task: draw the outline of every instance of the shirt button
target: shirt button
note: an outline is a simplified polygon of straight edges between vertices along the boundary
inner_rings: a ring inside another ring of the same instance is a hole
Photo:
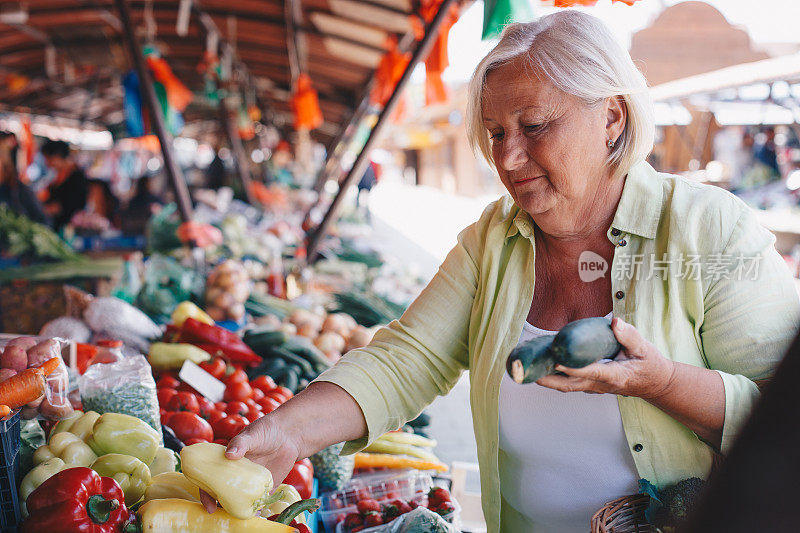
[[[625,295],[623,291],[618,291],[615,293],[615,297],[620,300],[624,298],[624,294]]]
[[[616,236],[620,235],[621,231],[620,230],[616,228],[612,228],[611,230],[611,234],[612,236]]]
[[[623,239],[619,241],[618,244],[621,247],[623,247],[627,245],[627,241],[624,239]]]
[[[638,443],[633,446],[633,450],[636,452],[641,452],[643,449],[643,445],[639,443]]]

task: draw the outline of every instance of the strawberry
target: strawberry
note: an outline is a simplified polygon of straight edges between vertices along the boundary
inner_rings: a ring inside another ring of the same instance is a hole
[[[354,528],[358,527],[363,525],[363,520],[361,516],[357,513],[350,513],[345,517],[344,522],[344,526],[345,530],[350,531],[354,531]]]
[[[412,500],[408,502],[409,505],[412,510],[415,509],[420,506],[420,504],[419,502],[415,500]]]
[[[436,508],[442,503],[451,501],[450,493],[446,489],[439,487],[434,487],[428,492],[429,503],[428,508]]]
[[[455,508],[453,503],[448,501],[441,503],[438,507],[434,509],[435,512],[443,516],[453,512]]]
[[[356,506],[359,513],[364,514],[371,512],[381,513],[381,506],[375,499],[369,498],[358,501]]]
[[[364,522],[364,527],[372,527],[377,526],[383,524],[383,518],[379,512],[369,512],[365,515]]]
[[[399,508],[393,504],[383,505],[383,513],[384,521],[387,522],[392,520],[397,517],[401,514]]]
[[[399,514],[404,514],[409,512],[413,510],[409,503],[404,501],[400,499],[395,499],[390,503],[394,506],[399,510]]]

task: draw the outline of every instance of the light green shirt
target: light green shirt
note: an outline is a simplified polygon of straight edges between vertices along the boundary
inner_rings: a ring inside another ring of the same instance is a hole
[[[774,236],[757,223],[753,213],[743,202],[722,189],[659,173],[643,161],[629,171],[618,208],[607,236],[616,246],[611,267],[613,314],[634,325],[666,358],[719,371],[725,387],[725,415],[721,451],[726,453],[759,396],[755,381],[770,376],[797,330],[800,306],[789,270],[774,248]],[[484,514],[490,533],[501,529],[501,499],[498,468],[498,395],[507,356],[516,345],[532,301],[534,285],[534,221],[506,196],[488,206],[479,221],[465,229],[433,279],[402,317],[380,330],[366,348],[352,351],[318,379],[341,385],[359,403],[368,424],[368,437],[348,443],[343,453],[353,453],[385,432],[399,428],[440,395],[448,393],[464,369],[470,369],[472,414],[478,449]],[[684,425],[640,398],[617,396],[625,433],[639,475],[660,487],[691,476],[706,477],[715,452]],[[504,518],[514,511],[503,507]]]

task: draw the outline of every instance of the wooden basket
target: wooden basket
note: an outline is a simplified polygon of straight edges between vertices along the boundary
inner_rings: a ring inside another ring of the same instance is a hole
[[[591,517],[591,533],[654,533],[655,529],[646,521],[645,512],[649,504],[649,496],[645,494],[637,494],[619,498],[607,503]]]

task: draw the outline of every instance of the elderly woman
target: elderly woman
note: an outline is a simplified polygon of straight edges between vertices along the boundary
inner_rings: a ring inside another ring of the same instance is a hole
[[[351,352],[302,393],[231,440],[227,454],[233,458],[245,455],[268,466],[280,480],[294,462],[336,442],[347,441],[345,453],[351,453],[417,415],[433,398],[447,393],[465,369],[470,370],[472,414],[478,446],[484,514],[489,531],[554,532],[586,531],[591,514],[610,499],[637,492],[637,480],[644,477],[660,487],[691,476],[707,477],[717,454],[725,454],[759,394],[755,381],[769,377],[796,330],[800,308],[790,274],[774,248],[774,240],[742,202],[721,189],[658,173],[644,161],[653,144],[654,126],[646,83],[626,52],[595,17],[566,10],[530,23],[509,25],[498,44],[478,66],[470,87],[469,130],[472,140],[494,166],[509,194],[489,206],[477,222],[464,230],[434,279],[399,320],[380,330],[368,346]],[[507,355],[520,342],[555,331],[577,318],[613,316],[612,329],[623,348],[615,361],[576,369],[557,367],[563,374],[546,376],[535,384],[517,385],[504,372]]]

